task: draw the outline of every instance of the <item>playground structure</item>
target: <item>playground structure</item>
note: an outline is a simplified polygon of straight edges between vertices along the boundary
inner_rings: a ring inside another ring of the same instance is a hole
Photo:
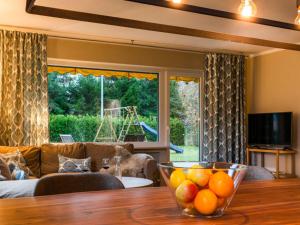
[[[147,141],[147,139],[145,131],[157,137],[158,131],[149,126],[144,122],[140,122],[138,116],[136,109],[136,106],[126,106],[128,107],[123,107],[104,109],[104,113],[102,121],[97,131],[96,135],[94,139],[95,142],[129,142],[127,141],[136,142],[143,142]],[[119,135],[117,136],[114,122],[123,120],[123,123]],[[170,144],[170,149],[175,151],[177,153],[183,153],[183,149],[171,143]]]
[[[140,122],[140,124],[143,128],[143,129],[156,136],[158,135],[157,131],[149,126],[145,123],[144,122]],[[170,144],[170,149],[174,150],[177,153],[183,153],[184,151],[183,149],[171,143]]]
[[[99,142],[117,142],[136,141],[140,141],[142,142],[147,140],[144,130],[140,124],[136,109],[136,106],[126,106],[128,107],[123,107],[104,109],[104,115],[101,123],[97,131],[94,141]],[[122,126],[119,134],[117,137],[116,127],[117,126],[113,123],[122,121]]]

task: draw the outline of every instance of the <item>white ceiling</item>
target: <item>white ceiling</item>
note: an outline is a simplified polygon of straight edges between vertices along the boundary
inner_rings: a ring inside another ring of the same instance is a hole
[[[108,40],[120,42],[129,42],[132,40],[139,44],[167,47],[192,50],[233,51],[247,53],[258,53],[263,51],[270,50],[270,48],[230,42],[212,40],[200,38],[171,34],[140,30],[128,28],[83,22],[33,15],[25,13],[25,6],[26,0],[0,0],[0,25],[5,25],[36,29],[40,29],[54,33],[60,33],[69,34],[66,36],[82,37],[87,39]],[[73,10],[99,14],[165,24],[200,29],[204,30],[251,37],[269,40],[293,43],[300,43],[300,31],[295,31],[270,27],[266,26],[202,15],[195,14],[181,11],[151,6],[120,0],[37,0],[36,4],[44,6]],[[258,10],[257,16],[292,23],[296,15],[296,0],[255,0]],[[211,8],[234,12],[235,13],[241,0],[185,0],[186,3]]]

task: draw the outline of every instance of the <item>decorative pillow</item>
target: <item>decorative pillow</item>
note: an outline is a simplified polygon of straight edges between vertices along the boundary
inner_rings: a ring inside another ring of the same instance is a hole
[[[19,180],[26,179],[33,174],[31,171],[26,165],[25,159],[23,157],[20,151],[18,149],[17,151],[4,154],[0,154],[0,155],[4,160],[9,168],[11,175],[13,180]]]
[[[90,172],[91,170],[91,157],[90,157],[83,159],[78,159],[70,158],[63,156],[59,154],[58,156],[59,162],[59,168],[58,172],[60,173],[77,172]]]
[[[39,147],[35,146],[20,146],[16,147],[12,146],[0,146],[0,154],[4,154],[12,152],[16,152],[16,150],[19,150],[24,158],[26,165],[32,172],[35,177],[40,177],[40,160],[41,150]],[[56,169],[55,173],[57,171]],[[57,153],[56,156],[57,158]]]
[[[6,180],[10,180],[12,179],[11,174],[9,168],[6,163],[4,159],[0,156],[0,181]]]

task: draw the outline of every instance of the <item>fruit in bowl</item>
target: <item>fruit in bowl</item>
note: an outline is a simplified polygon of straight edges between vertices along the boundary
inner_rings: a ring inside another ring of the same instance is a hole
[[[193,200],[196,196],[199,190],[197,186],[197,185],[192,182],[188,180],[184,180],[176,189],[175,194],[178,201],[186,203],[193,201]]]
[[[239,164],[222,163],[218,162],[211,163],[203,162],[171,162],[169,163],[162,163],[159,165],[160,171],[163,177],[173,194],[179,207],[182,211],[184,215],[193,216],[216,217],[221,216],[229,205],[239,185],[246,173],[247,166]]]

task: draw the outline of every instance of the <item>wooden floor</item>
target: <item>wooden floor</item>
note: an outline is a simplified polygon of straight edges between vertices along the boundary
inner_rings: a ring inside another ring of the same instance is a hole
[[[287,180],[277,180],[273,181],[244,183],[241,186],[231,206],[223,217],[215,219],[210,219],[188,218],[180,215],[176,205],[169,191],[166,187],[156,188],[143,188],[123,190],[82,193],[77,193],[61,195],[19,199],[10,199],[0,200],[0,225],[23,225],[27,224],[56,225],[95,225],[99,224],[112,225],[132,225],[141,224],[145,225],[149,224],[154,225],[178,225],[176,224],[201,225],[236,225],[253,224],[257,225],[266,224],[283,225],[287,224],[292,225],[300,224],[300,179],[291,179]]]

